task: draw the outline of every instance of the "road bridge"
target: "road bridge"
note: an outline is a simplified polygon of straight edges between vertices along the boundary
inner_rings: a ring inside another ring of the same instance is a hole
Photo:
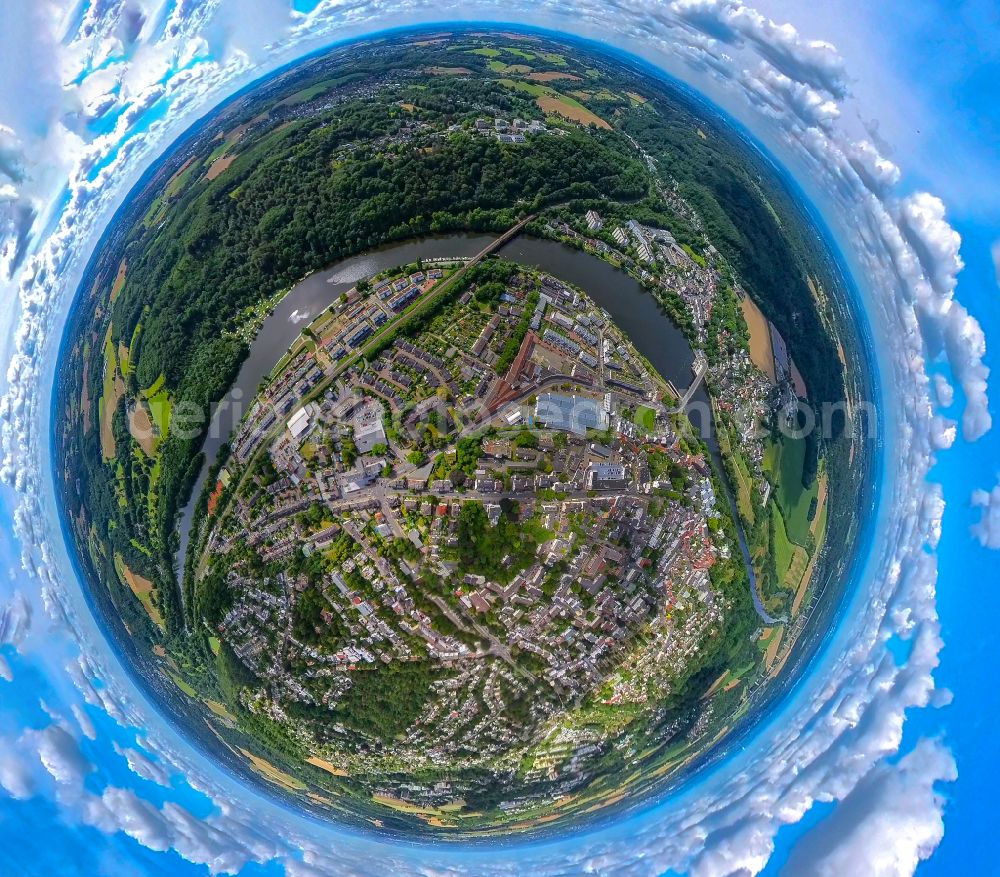
[[[704,379],[709,367],[707,360],[703,355],[697,355],[693,365],[694,379],[682,396],[680,396],[677,406],[671,409],[669,413],[680,413],[684,411],[689,403],[694,394],[700,386]]]

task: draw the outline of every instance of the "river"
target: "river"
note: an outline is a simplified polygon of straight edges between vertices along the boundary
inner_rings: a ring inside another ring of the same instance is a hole
[[[305,327],[315,316],[361,279],[395,267],[434,257],[472,257],[486,247],[496,236],[461,234],[428,238],[387,246],[350,258],[307,277],[294,286],[262,324],[227,398],[231,403],[219,405],[214,413],[209,434],[204,444],[205,461],[180,520],[179,568],[183,571],[194,510],[209,469],[223,443],[228,440],[259,385]],[[538,268],[579,287],[601,306],[657,371],[683,393],[692,381],[694,354],[685,337],[635,279],[596,256],[556,242],[520,235],[501,248],[498,255],[517,263]],[[747,545],[731,494],[725,490],[737,528],[738,537],[750,579],[755,609],[765,623],[774,623],[760,601]],[[704,414],[705,422],[693,424],[701,431],[721,474],[724,470],[709,413]],[[703,383],[691,399],[702,412],[710,411],[709,399]]]

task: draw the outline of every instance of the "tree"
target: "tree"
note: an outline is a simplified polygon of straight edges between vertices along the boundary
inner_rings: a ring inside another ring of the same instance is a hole
[[[520,448],[537,449],[539,444],[538,438],[536,434],[526,429],[522,429],[516,437],[514,443],[515,447]]]

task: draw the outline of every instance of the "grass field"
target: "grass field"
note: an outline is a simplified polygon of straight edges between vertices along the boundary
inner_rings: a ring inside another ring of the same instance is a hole
[[[236,155],[226,155],[215,160],[209,168],[206,174],[206,179],[210,181],[215,179],[225,172],[236,159]]]
[[[220,702],[210,699],[206,699],[202,702],[211,710],[211,712],[220,718],[229,722],[234,723],[237,721],[237,717],[228,710],[225,705]]]
[[[118,347],[118,355],[120,371],[123,377],[128,377],[131,372],[130,356],[129,349],[120,340]]]
[[[313,756],[306,759],[307,763],[326,771],[332,775],[344,777],[349,776],[348,772],[334,765],[328,761],[316,756]]]
[[[288,789],[301,791],[307,788],[304,783],[287,773],[281,770],[265,759],[255,755],[246,749],[240,748],[239,752],[248,760],[255,771],[266,779],[278,785]]]
[[[783,583],[792,564],[796,546],[795,547],[789,539],[784,520],[780,510],[773,502],[771,505],[774,528],[774,559],[777,578],[778,582]]]
[[[540,97],[535,100],[540,109],[547,114],[555,114],[587,126],[592,124],[599,128],[610,130],[612,126],[602,118],[574,100],[561,95],[557,97],[553,95]]]
[[[538,71],[530,74],[528,78],[535,81],[541,82],[545,82],[561,80],[565,80],[580,81],[580,77],[567,72],[557,71]]]
[[[796,544],[809,545],[810,523],[807,518],[812,499],[817,496],[818,486],[816,481],[808,491],[802,485],[802,473],[805,451],[805,439],[791,439],[786,437],[781,440],[779,445],[769,447],[765,455],[765,466],[776,482],[775,496],[783,514],[789,538]]]
[[[189,177],[195,169],[190,158],[174,175],[170,180],[165,188],[164,196],[168,199],[172,198],[179,193],[186,183]]]
[[[147,457],[153,458],[156,450],[157,440],[152,425],[147,404],[140,399],[134,406],[129,422],[130,433]]]
[[[142,390],[141,396],[146,399],[148,399],[157,394],[163,387],[165,383],[165,375],[161,374],[150,387],[143,391]]]
[[[126,277],[127,265],[126,261],[123,260],[120,265],[115,279],[113,283],[110,295],[111,302],[114,303],[124,285]]]
[[[752,496],[753,486],[753,480],[748,470],[741,454],[737,452],[733,456],[736,473],[738,477],[737,492],[737,504],[738,510],[743,519],[751,526],[755,520]]]
[[[102,453],[105,460],[113,460],[116,456],[117,450],[112,426],[114,413],[125,390],[124,382],[118,374],[118,363],[114,345],[111,340],[111,328],[110,323],[104,344],[104,365],[102,397],[99,402],[100,434]]]
[[[159,433],[158,442],[163,441],[169,433],[172,405],[166,390],[162,388],[148,399],[150,415]]]
[[[135,325],[128,347],[131,359],[135,357],[142,330],[142,323],[140,322]]]
[[[809,563],[809,555],[805,548],[798,546],[794,546],[792,560],[783,580],[783,585],[791,591],[797,591],[798,587],[801,582]]]
[[[166,206],[162,196],[158,196],[152,203],[148,209],[142,220],[142,224],[147,227],[151,226],[159,222],[166,210]]]
[[[647,406],[639,405],[636,409],[634,421],[636,425],[648,432],[652,432],[655,427],[655,410]]]
[[[736,492],[737,508],[742,519],[748,527],[752,527],[755,521],[752,493],[754,486],[753,479],[740,452],[735,452],[728,431],[720,428],[718,438],[721,452],[724,456],[732,461],[737,483],[732,485]],[[718,418],[718,411],[712,408]]]
[[[502,61],[494,59],[488,62],[488,66],[491,71],[498,73],[516,75],[522,75],[531,73],[532,68],[523,64],[508,64]]]
[[[307,102],[322,94],[332,86],[329,82],[321,82],[315,85],[297,92],[285,99],[282,103],[287,106],[299,104]]]
[[[172,673],[167,673],[176,686],[183,692],[190,697],[195,698],[199,697],[197,691],[179,676]]]
[[[827,508],[828,476],[826,472],[822,470],[818,476],[817,501],[817,512],[813,520],[810,525],[811,531],[816,539],[817,544],[821,543],[825,535]]]

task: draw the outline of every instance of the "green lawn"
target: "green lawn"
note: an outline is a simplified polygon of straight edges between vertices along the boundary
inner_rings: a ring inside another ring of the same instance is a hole
[[[745,461],[739,452],[735,452],[732,456],[739,481],[737,503],[739,511],[744,520],[751,523],[755,520],[753,505],[753,480],[747,468]]]
[[[179,689],[192,698],[196,698],[198,695],[197,691],[189,684],[178,675],[173,673],[167,673],[171,679]]]
[[[165,189],[165,195],[168,199],[173,197],[181,191],[198,167],[197,163],[192,162],[186,169],[175,176],[168,184]]]
[[[548,98],[560,102],[567,108],[578,111],[584,122],[589,119],[606,127],[606,122],[598,117],[579,101],[562,93],[551,87],[530,82],[502,79],[497,81],[505,87],[524,92],[536,98]],[[580,119],[580,117],[574,116],[571,118]],[[550,108],[545,112],[551,112]]]
[[[563,66],[567,64],[567,62],[564,56],[560,54],[551,52],[542,52],[538,54],[542,59],[551,64],[559,66]]]
[[[104,343],[104,358],[105,364],[103,378],[103,398],[112,398],[114,395],[114,381],[118,365],[116,352],[113,344],[110,339],[110,331]]]
[[[640,405],[636,408],[634,421],[636,425],[648,432],[652,432],[655,427],[655,410],[647,406]]]
[[[507,88],[524,92],[534,97],[550,96],[563,97],[549,88],[535,83],[511,80],[509,79],[500,79],[499,84]]]
[[[290,106],[307,102],[319,96],[337,86],[341,78],[329,78],[297,92],[280,102],[283,105]]]

